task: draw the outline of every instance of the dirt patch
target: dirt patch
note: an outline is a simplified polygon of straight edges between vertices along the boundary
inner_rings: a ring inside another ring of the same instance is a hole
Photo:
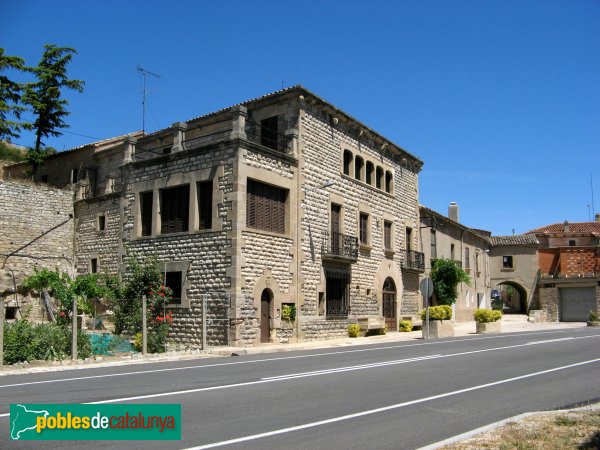
[[[600,449],[600,404],[574,410],[550,412],[532,415],[516,422],[508,422],[504,425],[493,430],[482,433],[460,442],[439,447],[444,450],[471,450],[488,449],[507,450],[511,449],[528,450]]]

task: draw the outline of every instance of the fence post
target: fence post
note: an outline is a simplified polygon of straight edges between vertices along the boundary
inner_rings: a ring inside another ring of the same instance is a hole
[[[72,343],[71,354],[72,352],[71,358],[73,361],[77,361],[77,300],[74,295],[72,302]]]
[[[147,354],[147,300],[145,295],[143,295],[142,300],[142,354],[145,355]]]
[[[207,345],[207,332],[206,327],[207,319],[206,321],[207,307],[207,294],[203,294],[202,309],[202,349],[206,351]]]

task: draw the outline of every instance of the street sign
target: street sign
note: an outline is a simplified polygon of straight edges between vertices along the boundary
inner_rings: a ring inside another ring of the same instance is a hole
[[[430,298],[433,294],[434,289],[433,284],[431,278],[424,278],[420,283],[420,291],[422,295],[426,298]]]

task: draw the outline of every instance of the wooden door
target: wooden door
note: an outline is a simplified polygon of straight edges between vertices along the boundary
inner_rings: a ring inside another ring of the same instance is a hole
[[[383,314],[388,331],[397,331],[397,311],[396,290],[394,282],[391,278],[387,278],[384,283],[382,297]]]
[[[261,338],[261,343],[266,343],[270,342],[270,319],[271,299],[271,295],[268,289],[264,289],[262,293],[261,298],[261,318],[260,322]]]

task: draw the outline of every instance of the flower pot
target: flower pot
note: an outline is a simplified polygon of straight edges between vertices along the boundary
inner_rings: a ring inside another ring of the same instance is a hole
[[[454,336],[454,323],[450,321],[430,320],[429,323],[429,338],[437,338],[450,337]],[[422,327],[422,335],[425,340],[427,338],[426,331],[426,324],[424,323]]]
[[[495,322],[481,323],[477,322],[476,325],[476,333],[479,334],[496,333],[500,333],[501,331],[501,324],[500,320]]]

